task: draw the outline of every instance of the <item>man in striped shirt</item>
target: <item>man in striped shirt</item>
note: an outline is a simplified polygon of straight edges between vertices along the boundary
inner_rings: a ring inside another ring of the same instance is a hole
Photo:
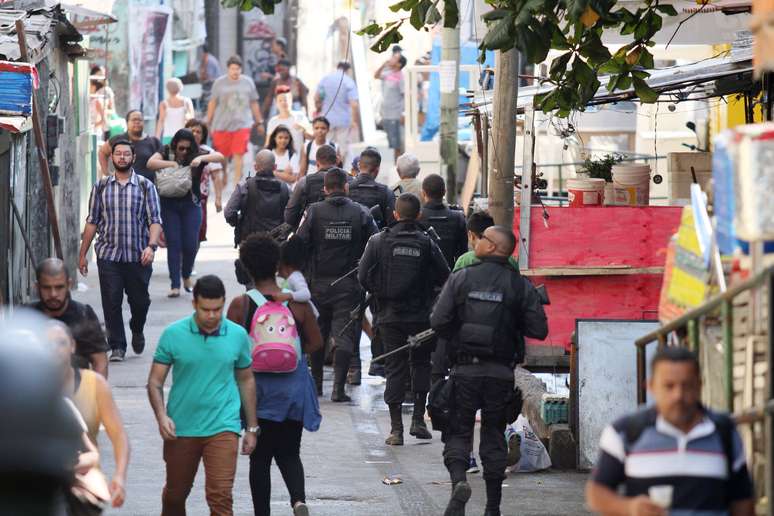
[[[134,149],[129,140],[119,140],[112,143],[111,156],[115,171],[114,175],[101,179],[92,189],[89,204],[89,210],[83,234],[79,260],[79,269],[85,277],[88,272],[87,253],[94,237],[99,235],[95,246],[105,324],[113,362],[123,362],[127,347],[122,312],[123,297],[126,292],[131,312],[132,349],[139,355],[144,350],[145,340],[143,332],[150,303],[148,289],[154,257],[161,231],[161,223],[159,199],[154,183],[134,172],[132,165],[136,156]]]
[[[600,441],[600,456],[586,490],[588,506],[594,511],[608,515],[687,516],[745,516],[754,514],[753,487],[747,468],[743,445],[732,421],[727,415],[712,412],[700,404],[701,378],[698,359],[694,353],[682,347],[667,347],[658,351],[652,361],[649,389],[655,402],[654,406],[622,418],[604,429]]]

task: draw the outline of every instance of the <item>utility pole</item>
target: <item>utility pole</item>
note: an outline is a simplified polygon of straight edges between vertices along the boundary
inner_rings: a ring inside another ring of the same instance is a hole
[[[443,28],[440,69],[441,114],[440,125],[440,141],[441,171],[447,185],[447,200],[452,203],[456,201],[457,193],[456,185],[458,168],[458,146],[457,142],[458,132],[459,67],[460,57],[460,32],[459,22],[455,28]]]
[[[516,125],[519,61],[518,50],[512,49],[506,52],[495,51],[495,82],[493,106],[492,140],[489,155],[489,210],[496,224],[513,228],[514,202],[514,161],[516,138]],[[525,175],[530,172],[525,170]]]

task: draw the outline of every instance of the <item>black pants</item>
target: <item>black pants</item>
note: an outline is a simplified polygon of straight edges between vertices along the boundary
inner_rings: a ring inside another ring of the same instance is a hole
[[[302,423],[298,421],[287,420],[280,423],[262,419],[258,419],[261,430],[255,449],[250,456],[249,480],[253,503],[255,516],[268,516],[270,512],[271,490],[271,481],[270,472],[272,459],[276,462],[289,493],[291,507],[298,502],[305,502],[305,481],[303,465],[300,458],[300,445],[303,427]]]
[[[123,298],[125,292],[129,303],[131,316],[129,324],[132,332],[142,332],[145,324],[149,307],[151,303],[148,287],[152,273],[152,266],[143,266],[138,262],[116,262],[98,259],[97,263],[103,312],[110,348],[114,350],[118,349],[126,351],[127,345],[122,312]]]
[[[428,393],[430,388],[431,358],[433,343],[426,342],[419,348],[402,352],[387,358],[385,362],[386,386],[384,394],[384,399],[387,404],[402,404],[405,398],[406,376],[410,374],[412,393]],[[430,323],[408,323],[398,324],[388,323],[379,325],[380,337],[384,347],[384,352],[388,353],[406,344],[408,337],[428,329]]]
[[[447,343],[447,339],[438,338],[435,350],[432,355],[431,359],[432,363],[432,376],[436,379],[448,376],[450,367],[448,356]]]
[[[449,429],[442,437],[445,443],[444,456],[444,463],[450,474],[453,483],[465,480],[470,453],[472,449],[473,435],[477,410],[481,410],[480,444],[479,451],[484,470],[483,477],[488,482],[501,482],[505,477],[507,454],[507,446],[504,436],[506,424],[506,406],[513,391],[513,381],[491,378],[453,375],[454,387],[454,410]]]
[[[353,355],[359,356],[359,340],[362,326],[356,321],[349,325],[352,311],[356,309],[363,300],[363,292],[356,280],[350,278],[346,278],[333,287],[329,286],[332,279],[323,279],[313,280],[311,289],[312,293],[312,300],[319,312],[318,322],[324,342],[327,344],[329,338],[333,339],[336,350],[335,359],[335,383],[343,383]],[[312,376],[318,381],[322,379],[325,354],[325,348],[311,355]],[[348,330],[342,332],[346,325]]]

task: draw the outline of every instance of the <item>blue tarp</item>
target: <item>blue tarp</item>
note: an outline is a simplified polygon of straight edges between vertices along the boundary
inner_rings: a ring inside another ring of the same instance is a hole
[[[440,81],[438,72],[432,72],[430,76],[430,84],[428,94],[425,122],[420,131],[420,141],[431,141],[439,129],[440,121]],[[460,51],[461,56],[460,64],[477,64],[479,51],[476,43],[469,42],[462,45]],[[466,141],[471,139],[471,131],[468,126],[470,120],[466,117],[460,120],[459,140]],[[438,37],[433,43],[431,54],[431,64],[438,65],[441,59],[441,43]],[[478,76],[460,73],[460,88],[472,89],[471,80],[478,80]],[[480,65],[482,70],[488,66],[494,68],[494,53],[489,50],[486,54],[486,62]],[[459,104],[470,102],[465,96],[459,96]]]

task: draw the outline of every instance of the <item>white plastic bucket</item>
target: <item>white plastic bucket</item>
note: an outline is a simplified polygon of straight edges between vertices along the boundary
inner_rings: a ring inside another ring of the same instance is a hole
[[[649,164],[632,163],[613,165],[612,171],[615,199],[615,205],[644,206],[649,205],[649,192],[650,176],[651,170]]]
[[[579,178],[567,179],[568,200],[570,201],[569,207],[599,206],[603,204],[604,200],[605,180],[600,178]]]

